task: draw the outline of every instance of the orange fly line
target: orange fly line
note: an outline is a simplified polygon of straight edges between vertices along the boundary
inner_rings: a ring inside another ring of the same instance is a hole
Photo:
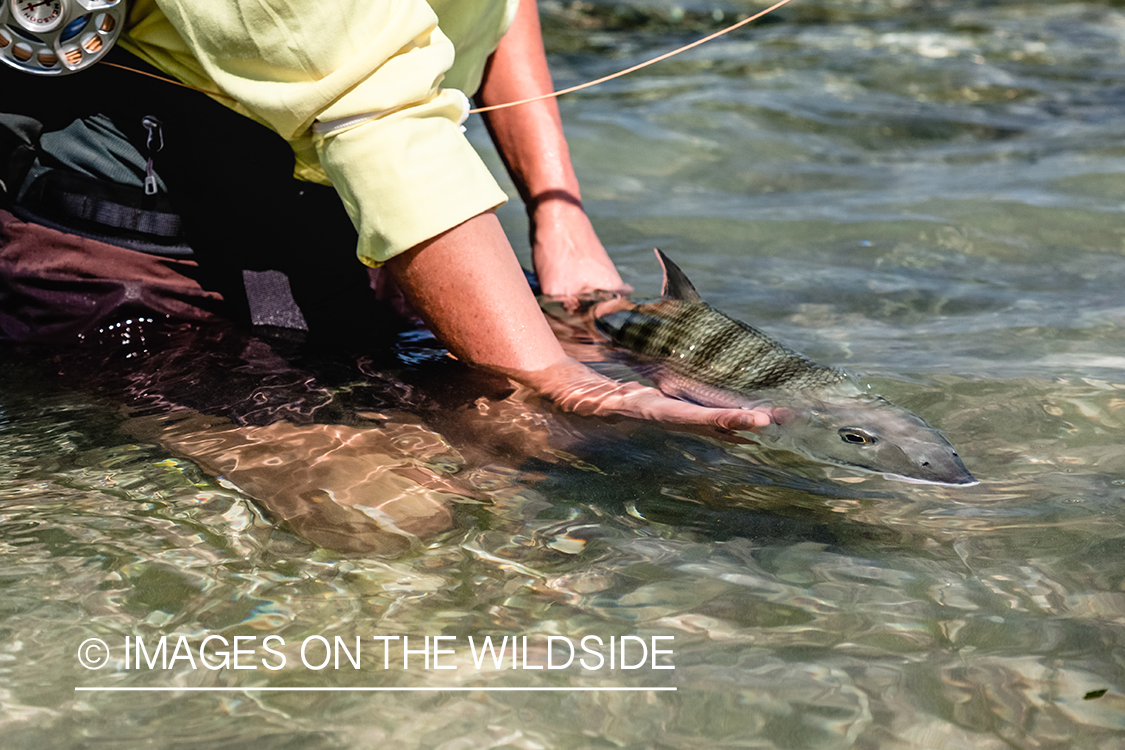
[[[693,42],[636,65],[592,81],[526,99],[468,110],[470,114],[482,113],[517,106],[560,96],[582,90],[629,74],[650,66],[697,47],[738,29],[792,2],[792,0],[781,0],[777,3],[736,23]]]

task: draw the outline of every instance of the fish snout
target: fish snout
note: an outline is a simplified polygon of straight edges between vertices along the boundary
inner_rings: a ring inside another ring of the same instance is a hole
[[[980,483],[967,469],[951,445],[943,441],[942,443],[924,443],[916,446],[912,446],[913,450],[903,450],[909,459],[911,465],[909,473],[890,472],[885,476],[902,481],[965,487]]]

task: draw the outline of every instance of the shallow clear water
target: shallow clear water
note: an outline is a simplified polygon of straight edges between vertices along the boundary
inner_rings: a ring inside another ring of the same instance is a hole
[[[638,296],[659,291],[658,245],[681,265],[707,300],[821,361],[845,367],[944,431],[981,483],[967,490],[909,485],[814,464],[799,457],[662,429],[561,416],[447,363],[423,337],[406,338],[390,360],[280,364],[268,351],[216,342],[210,360],[166,352],[77,365],[65,355],[6,355],[0,374],[0,718],[5,747],[236,747],[252,741],[277,747],[532,748],[1111,748],[1125,746],[1125,301],[1125,15],[1114,3],[799,1],[774,19],[665,64],[561,102],[588,209]],[[331,517],[275,523],[323,454],[361,491],[375,454],[452,509],[448,529],[395,559],[322,547]],[[558,85],[570,85],[649,58],[758,5],[658,2],[542,6]],[[544,663],[548,636],[665,637],[674,670],[476,667],[468,638],[527,636],[530,666]],[[168,639],[256,636],[255,670],[125,667],[124,638]],[[677,692],[87,693],[75,686],[253,686],[284,687],[675,687]],[[297,437],[269,457],[225,419],[284,409],[297,415]],[[298,650],[309,636],[363,638],[361,669],[304,667]],[[441,636],[453,636],[439,671],[392,645],[388,663],[374,636]],[[86,671],[75,654],[93,636],[111,646],[110,665]],[[262,639],[283,638],[286,668],[265,669]],[[526,229],[515,204],[501,214],[518,245]],[[177,399],[140,398],[126,414],[121,382],[135,394],[174,393]],[[282,499],[263,510],[250,492]]]

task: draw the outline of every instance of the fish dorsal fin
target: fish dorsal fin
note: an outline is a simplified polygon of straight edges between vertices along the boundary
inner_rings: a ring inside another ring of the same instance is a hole
[[[664,274],[664,279],[661,293],[663,297],[688,302],[702,302],[702,298],[680,268],[674,263],[659,249],[654,250],[663,268]]]

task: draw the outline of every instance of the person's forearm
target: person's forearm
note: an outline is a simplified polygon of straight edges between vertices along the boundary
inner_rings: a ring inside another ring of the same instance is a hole
[[[617,272],[583,208],[577,179],[563,132],[558,106],[553,98],[486,113],[486,120],[494,141],[524,201],[529,218],[532,258],[543,294],[567,298],[597,290],[624,291],[628,289]],[[477,101],[485,105],[520,101],[553,91],[545,55],[535,0],[522,0],[512,25],[490,60]]]
[[[543,316],[495,215],[490,212],[478,216],[388,261],[387,265],[407,299],[432,330],[455,356],[470,363],[510,372],[534,371],[553,366],[566,357]]]
[[[491,134],[529,212],[534,210],[542,201],[561,200],[580,204],[579,186],[571,162],[556,101],[551,99],[486,113],[485,118]],[[554,91],[546,59],[535,0],[521,0],[515,19],[490,60],[477,97],[478,103],[485,106],[522,100]]]

